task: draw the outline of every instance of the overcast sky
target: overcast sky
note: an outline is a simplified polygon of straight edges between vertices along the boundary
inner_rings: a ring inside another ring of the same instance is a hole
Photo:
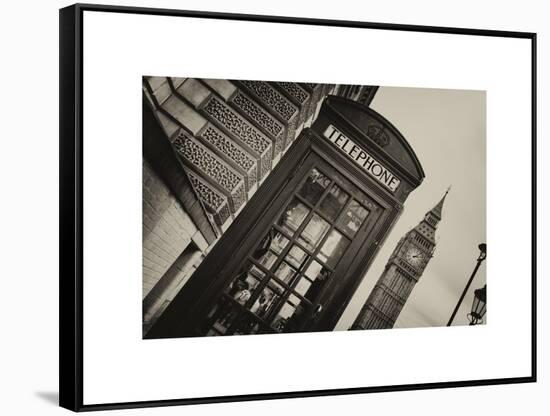
[[[405,203],[404,211],[388,237],[336,327],[337,330],[345,330],[350,327],[384,268],[399,239],[422,220],[425,214],[440,200],[448,186],[452,186],[444,204],[442,219],[436,232],[437,244],[434,255],[412,292],[394,327],[445,326],[474,267],[479,253],[478,244],[486,241],[486,164],[485,91],[476,91],[381,87],[370,106],[391,121],[408,141],[416,153],[427,175],[423,182],[409,197]],[[474,290],[483,286],[486,278],[486,263],[484,262],[478,272],[453,324],[468,324],[466,315],[471,309]]]

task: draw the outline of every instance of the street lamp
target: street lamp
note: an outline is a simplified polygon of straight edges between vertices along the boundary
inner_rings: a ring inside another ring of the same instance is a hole
[[[486,244],[481,242],[478,246],[480,253],[477,259],[476,265],[463,291],[447,324],[447,326],[451,326],[457,312],[476,274],[478,269],[483,261],[486,259]]]
[[[479,323],[483,318],[486,312],[486,304],[487,300],[486,295],[486,284],[484,287],[474,291],[474,298],[471,313],[467,314],[470,321],[470,325],[475,325]]]

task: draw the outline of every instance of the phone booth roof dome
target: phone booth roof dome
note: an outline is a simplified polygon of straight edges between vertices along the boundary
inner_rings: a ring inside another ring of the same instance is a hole
[[[348,134],[352,134],[366,149],[380,155],[390,163],[392,167],[404,173],[414,187],[418,186],[426,175],[416,154],[406,139],[390,121],[369,107],[355,101],[345,98],[331,95],[326,98],[321,110],[320,119],[334,120],[338,125],[349,129]]]

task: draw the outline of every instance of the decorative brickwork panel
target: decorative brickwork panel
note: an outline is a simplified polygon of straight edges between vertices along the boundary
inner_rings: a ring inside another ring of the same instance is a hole
[[[247,201],[247,197],[246,192],[244,181],[243,181],[239,187],[232,193],[233,208],[233,212],[235,212]]]
[[[262,156],[261,167],[261,176],[262,178],[266,176],[271,170],[272,166],[272,159],[271,154],[267,153],[266,154]]]
[[[298,103],[299,109],[299,113],[289,125],[289,131],[287,135],[287,145],[293,142],[296,137],[296,131],[300,125],[301,125],[306,121],[309,116],[309,111],[310,93],[306,91],[306,89],[297,83],[289,82],[277,82],[273,84],[285,93],[293,102]]]
[[[281,134],[284,128],[283,124],[279,122],[264,109],[259,105],[243,93],[239,92],[232,101],[234,105],[268,132],[275,137]]]
[[[220,226],[230,217],[230,210],[228,205],[227,198],[211,187],[207,182],[203,180],[197,175],[190,171],[186,171],[191,183],[197,194],[202,201],[214,215],[215,220]]]
[[[287,136],[287,140],[286,147],[287,147],[294,141],[296,134],[296,123],[294,123],[290,126],[289,127]]]
[[[275,156],[280,155],[284,148],[284,138],[280,138],[275,142],[274,155]]]
[[[181,131],[173,143],[174,147],[181,156],[198,170],[210,178],[224,189],[231,194],[235,210],[245,202],[246,198],[244,186],[244,182],[239,175],[205,147]]]
[[[290,121],[297,112],[297,108],[279,92],[265,82],[259,81],[240,81],[241,84],[256,95],[259,99],[265,103],[286,121]]]
[[[262,155],[271,145],[270,141],[260,132],[235,111],[213,95],[204,108],[204,111],[215,120],[225,127],[228,131],[235,135],[253,150]]]
[[[206,129],[201,133],[200,137],[224,154],[244,170],[247,174],[249,187],[252,187],[256,183],[257,165],[255,158],[246,152],[232,140],[213,126],[209,124]]]
[[[315,111],[317,104],[321,97],[320,93],[321,89],[321,84],[311,83],[300,83],[300,86],[307,90],[310,95],[310,99],[307,105],[307,109],[306,118],[307,119],[313,115]]]
[[[240,177],[230,169],[205,148],[186,135],[180,133],[173,143],[174,146],[181,156],[182,156],[200,170],[212,178],[224,188],[230,192],[237,187],[240,181]]]
[[[309,97],[309,94],[297,84],[292,82],[277,82],[276,84],[288,94],[301,104],[305,103]]]

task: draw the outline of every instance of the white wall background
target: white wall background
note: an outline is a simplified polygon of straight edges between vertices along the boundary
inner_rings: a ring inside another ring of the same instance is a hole
[[[0,206],[2,223],[0,243],[2,288],[2,345],[0,357],[0,409],[2,414],[61,414],[65,411],[56,407],[57,383],[57,355],[58,185],[57,101],[58,91],[58,8],[70,3],[61,1],[5,3],[0,17],[1,29],[2,132],[0,156],[0,179],[3,192]],[[541,139],[547,135],[548,126],[543,116],[548,113],[546,102],[550,69],[549,14],[543,2],[526,0],[519,2],[460,0],[452,3],[433,1],[366,1],[341,0],[324,4],[310,1],[282,0],[268,2],[199,0],[193,1],[133,1],[119,4],[262,14],[285,15],[384,22],[529,31],[539,32],[539,213],[548,197],[542,190],[548,170],[542,168],[542,159],[548,151]],[[550,310],[540,301],[549,294],[543,279],[543,235],[548,233],[539,214],[539,351],[539,383],[532,384],[331,397],[171,408],[119,411],[112,414],[140,414],[165,415],[186,413],[191,415],[232,414],[294,414],[305,411],[319,415],[340,413],[351,414],[395,414],[406,411],[408,415],[463,415],[468,413],[509,415],[526,414],[544,414],[550,403],[545,396],[550,386],[546,376],[550,370],[543,352],[549,334],[541,330]]]

